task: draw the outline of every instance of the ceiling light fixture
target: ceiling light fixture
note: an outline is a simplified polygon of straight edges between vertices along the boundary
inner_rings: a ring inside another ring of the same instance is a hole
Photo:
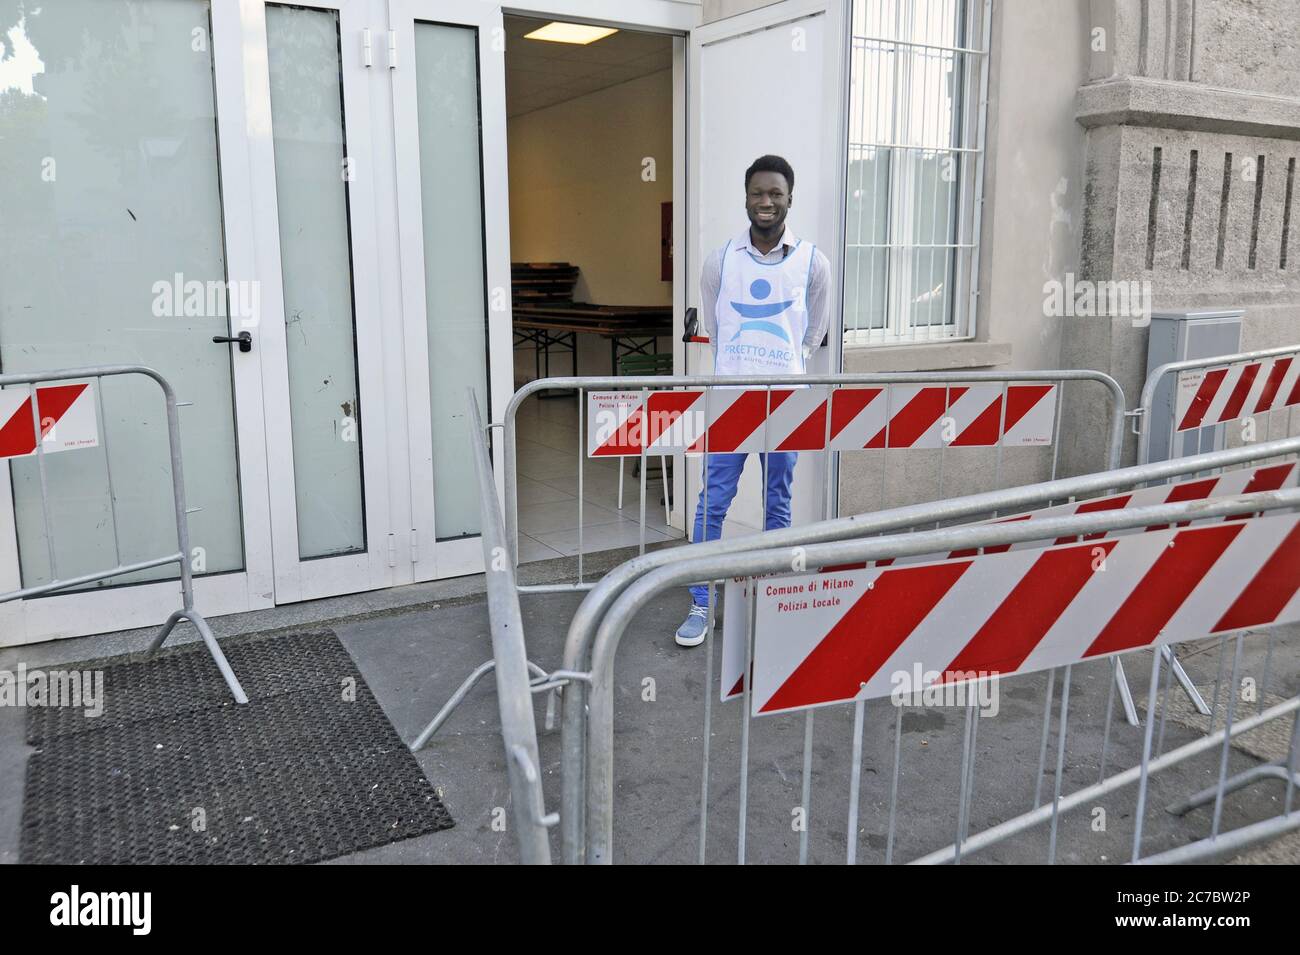
[[[557,21],[549,23],[525,35],[525,39],[530,39],[554,42],[586,45],[616,33],[618,29]]]

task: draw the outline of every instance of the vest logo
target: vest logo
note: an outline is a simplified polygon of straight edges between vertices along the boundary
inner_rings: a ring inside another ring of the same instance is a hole
[[[81,892],[75,883],[69,892],[57,892],[52,895],[50,921],[53,926],[129,926],[134,935],[148,935],[151,930],[151,892]]]
[[[733,341],[746,331],[759,331],[771,334],[789,343],[790,339],[786,330],[777,323],[763,320],[779,315],[794,304],[794,299],[776,302],[760,303],[729,302],[738,314],[750,321],[742,321],[737,331],[729,341]],[[768,298],[772,292],[771,285],[767,280],[760,278],[751,283],[749,290],[754,299],[761,300]]]

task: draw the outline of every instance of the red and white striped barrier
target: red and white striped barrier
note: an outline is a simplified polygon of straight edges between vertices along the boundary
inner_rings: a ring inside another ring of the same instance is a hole
[[[1217,424],[1300,404],[1300,356],[1282,356],[1273,358],[1227,364],[1223,366],[1188,370],[1178,374],[1175,411],[1176,431],[1184,431]]]
[[[854,450],[894,448],[988,447],[1046,446],[1052,443],[1058,390],[1055,384],[954,383],[950,385],[908,385],[755,389],[727,388],[648,392],[589,392],[587,411],[587,449],[590,457],[616,457],[674,453],[779,451]]]
[[[41,442],[45,453],[49,453],[98,446],[98,435],[92,383],[74,383],[38,387],[37,403],[41,421]],[[0,389],[0,459],[27,456],[35,453],[37,444],[30,393],[27,388]]]
[[[1121,494],[1069,503],[979,522],[977,525],[1039,519],[1188,501],[1290,488],[1300,486],[1300,462],[1292,461],[1279,464],[1231,471],[1212,477],[1132,490]],[[725,701],[740,695],[743,690],[744,646],[749,626],[749,579],[730,579],[724,585],[723,645],[720,672],[720,698]],[[958,550],[943,554],[929,554],[871,562],[874,567],[903,566],[978,556],[976,550]],[[1031,540],[983,548],[984,554],[1043,548],[1046,542]],[[1082,540],[1089,541],[1167,529],[1161,525],[1085,535]],[[824,568],[822,574],[861,570],[868,567],[867,562]],[[1076,542],[1076,538],[1059,538],[1051,543],[1059,545]],[[1241,517],[1212,518],[1217,523]],[[1189,526],[1190,522],[1179,522],[1179,527]]]
[[[1122,651],[1300,620],[1300,519],[1291,514],[1147,532],[1103,540],[920,564],[760,580],[756,601],[753,712],[759,715],[923,690],[928,685],[1042,670]]]
[[[1119,494],[1067,503],[1037,510],[976,522],[973,526],[1093,513],[1101,511],[1168,504],[1226,496],[1291,488],[1300,485],[1300,462],[1292,461],[1279,464],[1228,471],[1216,476],[1132,490]],[[975,556],[974,550],[961,550],[945,554],[932,554],[898,559],[899,564],[924,562],[948,558]],[[1155,526],[1147,528],[1131,528],[1085,535],[1083,540],[1093,540],[1165,528]],[[1000,545],[983,549],[983,553],[995,553],[1009,550],[1042,547],[1044,542],[1031,540],[1009,545]],[[1073,542],[1074,538],[1059,538],[1053,543],[1061,544]],[[877,561],[877,566],[889,566],[894,560]],[[856,569],[864,564],[842,567],[836,569]],[[1217,521],[1240,519],[1236,517],[1212,519]],[[1180,522],[1178,526],[1189,526],[1190,522]]]

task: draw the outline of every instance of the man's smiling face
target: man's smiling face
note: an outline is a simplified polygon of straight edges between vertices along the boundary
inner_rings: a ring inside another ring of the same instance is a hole
[[[746,198],[746,209],[749,220],[756,229],[762,232],[771,234],[782,228],[786,219],[791,203],[791,193],[784,175],[778,172],[766,171],[754,172],[749,181]]]

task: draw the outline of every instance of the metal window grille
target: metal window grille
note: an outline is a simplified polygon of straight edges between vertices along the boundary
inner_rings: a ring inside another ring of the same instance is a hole
[[[851,43],[845,236],[845,343],[850,344],[887,344],[972,338],[974,326],[984,151],[989,28],[992,0],[854,0]]]

